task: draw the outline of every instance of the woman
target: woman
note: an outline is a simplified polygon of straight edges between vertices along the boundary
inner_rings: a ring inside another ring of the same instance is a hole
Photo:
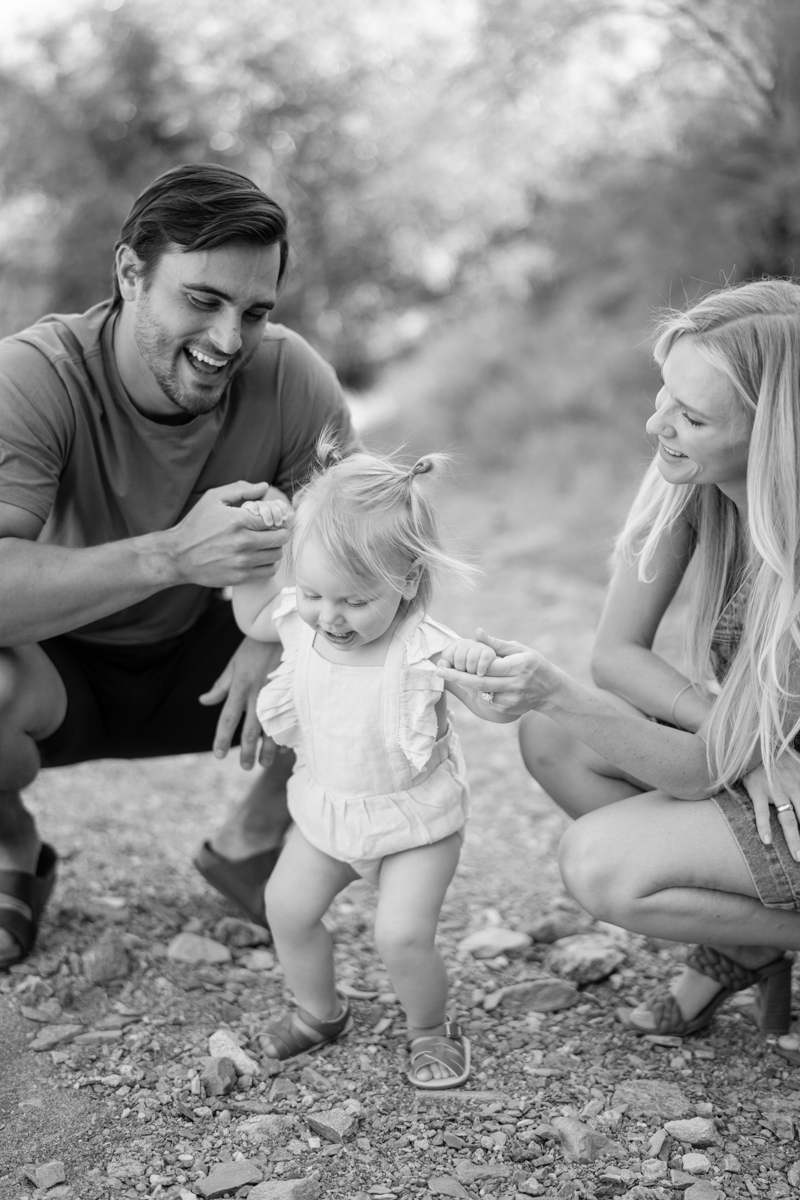
[[[579,686],[532,649],[485,637],[501,657],[475,688],[490,689],[500,711],[522,715],[521,749],[529,770],[558,804],[578,819],[564,835],[560,852],[561,872],[571,893],[593,915],[643,934],[697,944],[682,975],[668,988],[657,989],[637,1008],[617,1012],[624,1024],[639,1033],[686,1034],[705,1027],[722,1001],[738,989],[758,984],[758,1020],[763,1031],[784,1034],[789,1026],[791,957],[783,952],[800,948],[800,758],[794,746],[800,729],[800,286],[784,281],[768,280],[723,290],[662,321],[654,348],[665,381],[647,426],[659,447],[618,541],[615,567],[591,665],[598,691]],[[669,664],[651,649],[660,621],[689,567],[691,593],[687,635],[688,676]],[[800,1063],[798,1038],[781,1038],[784,1055]],[[463,685],[470,677],[445,668],[444,677]]]

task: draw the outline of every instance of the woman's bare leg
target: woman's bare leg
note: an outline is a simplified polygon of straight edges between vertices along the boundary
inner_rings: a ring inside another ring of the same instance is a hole
[[[521,719],[519,733],[520,749],[527,769],[552,799],[570,816],[576,818],[594,810],[648,790],[650,786],[627,775],[541,713],[530,713]],[[617,697],[603,693],[625,711],[639,712]]]
[[[560,849],[560,867],[567,889],[592,915],[642,934],[684,942],[717,945],[742,964],[757,967],[773,959],[783,950],[800,949],[800,912],[766,908],[757,898],[755,888],[741,852],[722,815],[711,800],[683,801],[653,791],[592,811],[566,830]],[[719,989],[718,983],[688,969],[672,987],[685,1017],[696,1015]],[[637,1024],[643,1024],[647,1010],[637,1010]]]

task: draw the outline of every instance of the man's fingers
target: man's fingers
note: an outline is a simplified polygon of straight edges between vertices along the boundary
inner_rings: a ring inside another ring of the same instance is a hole
[[[247,500],[260,500],[267,494],[270,485],[264,482],[258,483],[250,483],[246,481],[238,481],[212,490],[224,504],[238,505]]]
[[[240,746],[240,764],[244,770],[250,770],[255,763],[258,744],[261,733],[260,724],[253,710],[247,712],[243,725]]]
[[[229,664],[219,678],[218,678],[209,690],[198,697],[200,704],[207,706],[211,706],[219,704],[223,702],[228,694],[232,681],[232,670]]]

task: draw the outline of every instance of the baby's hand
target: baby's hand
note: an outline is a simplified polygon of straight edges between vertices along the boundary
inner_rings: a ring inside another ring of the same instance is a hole
[[[445,647],[441,654],[438,665],[453,668],[460,671],[479,676],[485,676],[497,655],[491,647],[472,639],[457,639]]]
[[[246,501],[241,505],[242,509],[260,518],[265,528],[279,528],[285,526],[289,516],[290,510],[285,501],[274,499],[266,499],[255,501]]]

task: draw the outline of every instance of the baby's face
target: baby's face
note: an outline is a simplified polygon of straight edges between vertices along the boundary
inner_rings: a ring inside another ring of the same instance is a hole
[[[333,646],[342,651],[350,651],[376,641],[392,632],[399,614],[402,592],[383,581],[364,582],[348,574],[345,567],[331,561],[325,551],[311,538],[305,538],[296,561],[297,608],[301,618]]]

